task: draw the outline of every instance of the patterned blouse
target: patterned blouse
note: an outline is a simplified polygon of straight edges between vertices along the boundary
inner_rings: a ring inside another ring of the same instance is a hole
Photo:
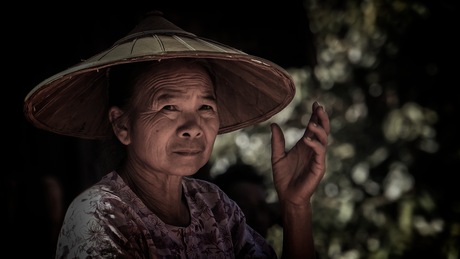
[[[111,172],[102,178],[100,182],[86,190],[74,199],[67,210],[57,245],[56,258],[220,258],[276,258],[276,253],[263,237],[246,224],[244,215],[238,206],[214,184],[205,181],[187,177],[183,178],[183,189],[191,214],[191,223],[186,227],[179,227],[166,224],[150,211],[126,184],[116,172]]]

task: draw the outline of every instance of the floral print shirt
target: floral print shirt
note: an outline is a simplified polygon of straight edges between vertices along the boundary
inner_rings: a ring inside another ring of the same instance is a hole
[[[183,189],[191,215],[191,223],[186,227],[179,227],[166,224],[150,211],[114,170],[105,176],[96,184],[83,192],[73,200],[66,213],[58,241],[56,253],[56,258],[220,258],[276,258],[276,253],[263,237],[246,224],[244,215],[238,206],[214,184],[201,180],[187,177],[183,178]]]

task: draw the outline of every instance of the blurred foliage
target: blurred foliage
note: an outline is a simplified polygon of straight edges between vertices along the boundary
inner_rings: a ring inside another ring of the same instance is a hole
[[[437,158],[443,148],[438,131],[442,115],[437,102],[427,101],[434,92],[419,93],[427,89],[437,89],[436,75],[441,67],[427,56],[422,65],[401,51],[409,33],[433,18],[433,7],[429,2],[389,0],[315,1],[305,1],[316,50],[316,64],[308,68],[286,68],[296,82],[297,92],[293,102],[283,111],[265,123],[239,131],[218,136],[214,150],[211,173],[218,174],[238,160],[254,165],[271,180],[269,122],[278,122],[284,130],[288,149],[300,138],[308,121],[313,101],[318,100],[326,109],[330,116],[332,131],[330,137],[327,172],[312,201],[314,208],[314,232],[319,258],[347,259],[364,258],[374,259],[427,257],[453,259],[459,257],[460,243],[460,206],[458,197],[446,195],[446,190],[431,182],[435,172],[447,170]],[[456,160],[448,164],[458,165],[458,146],[448,156]],[[270,190],[270,199],[277,199],[274,190]],[[414,80],[414,85],[407,85],[407,80]],[[419,79],[408,79],[408,73]],[[448,4],[445,2],[437,2],[437,6]],[[427,166],[428,162],[440,164]]]

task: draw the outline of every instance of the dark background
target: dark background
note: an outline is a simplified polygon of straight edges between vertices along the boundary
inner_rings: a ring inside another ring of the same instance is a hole
[[[102,3],[98,6],[78,2],[59,5],[17,3],[3,11],[3,31],[2,41],[5,60],[3,72],[3,102],[6,155],[3,177],[5,185],[7,206],[7,238],[6,247],[18,254],[40,254],[47,257],[54,252],[54,234],[48,213],[56,204],[45,199],[47,179],[55,179],[62,189],[62,203],[64,208],[76,194],[99,178],[101,173],[95,165],[99,145],[93,141],[76,139],[38,130],[26,121],[22,111],[23,100],[29,91],[43,80],[107,48],[130,31],[144,12],[154,9],[162,10],[168,19],[185,30],[232,46],[251,54],[269,59],[284,67],[314,66],[316,57],[314,37],[309,30],[307,13],[302,2],[239,1],[225,3],[216,0],[214,4],[195,3],[191,1],[159,3]],[[458,50],[457,29],[458,4],[442,1],[421,1],[433,10],[432,18],[417,24],[398,40],[401,45],[400,64],[407,64],[407,72],[395,79],[410,86],[400,93],[403,98],[414,100],[439,112],[439,122],[436,127],[441,148],[437,154],[432,156],[419,155],[420,165],[426,173],[418,176],[442,198],[450,197],[446,204],[459,199],[450,196],[459,194],[453,177],[459,173],[458,106],[460,100],[458,92]],[[441,73],[430,81],[417,79],[417,65],[427,60],[438,63]],[[12,18],[4,19],[9,12]]]

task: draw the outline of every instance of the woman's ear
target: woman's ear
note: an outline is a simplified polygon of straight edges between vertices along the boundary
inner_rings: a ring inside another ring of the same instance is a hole
[[[119,140],[122,144],[126,145],[130,144],[129,131],[126,121],[122,116],[124,112],[119,107],[115,106],[114,106],[109,109],[109,119],[113,129],[114,133]]]

